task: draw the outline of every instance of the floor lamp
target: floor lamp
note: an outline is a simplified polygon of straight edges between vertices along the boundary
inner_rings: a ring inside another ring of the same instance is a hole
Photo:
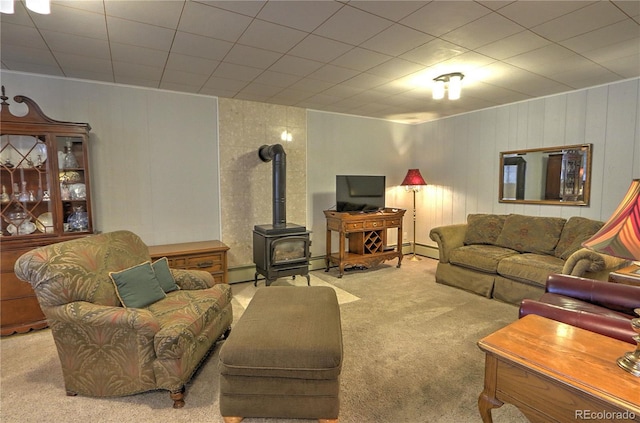
[[[412,254],[411,261],[417,261],[422,260],[416,256],[416,240],[416,192],[420,191],[421,186],[427,185],[424,179],[420,173],[419,169],[409,169],[401,185],[404,186],[407,191],[413,191],[413,233]]]

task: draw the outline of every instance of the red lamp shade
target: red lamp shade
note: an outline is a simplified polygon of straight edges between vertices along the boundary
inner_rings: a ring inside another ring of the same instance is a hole
[[[409,169],[401,185],[402,186],[413,186],[428,185],[424,179],[420,173],[419,169]]]
[[[600,230],[581,245],[594,251],[613,256],[630,260],[640,260],[640,179],[633,180],[627,193],[613,214]]]

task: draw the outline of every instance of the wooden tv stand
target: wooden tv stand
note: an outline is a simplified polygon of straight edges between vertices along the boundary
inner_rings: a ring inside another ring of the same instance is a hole
[[[324,211],[327,223],[326,242],[325,271],[329,271],[330,265],[335,263],[339,268],[339,279],[343,274],[346,266],[354,266],[373,267],[384,261],[398,258],[397,267],[400,267],[402,259],[402,233],[404,209],[386,209],[375,212],[340,212],[328,210]],[[387,229],[398,228],[397,247],[387,247]],[[339,232],[339,249],[338,253],[332,253],[331,240],[331,231]],[[345,251],[345,240],[348,236],[349,240],[349,251]]]

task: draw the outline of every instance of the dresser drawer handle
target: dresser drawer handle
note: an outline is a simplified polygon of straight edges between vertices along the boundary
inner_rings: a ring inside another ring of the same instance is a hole
[[[373,225],[373,227],[377,227],[378,223],[376,222],[374,222]]]
[[[213,261],[204,261],[206,262],[201,262],[197,264],[197,267],[200,268],[204,268],[211,267],[213,265]]]

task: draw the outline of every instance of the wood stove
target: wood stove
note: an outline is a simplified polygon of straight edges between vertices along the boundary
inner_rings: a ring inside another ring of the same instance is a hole
[[[286,155],[283,148],[279,143],[269,146],[263,145],[259,150],[259,156],[262,161],[267,162],[273,160],[273,224],[254,225],[253,238],[253,257],[256,270],[254,277],[254,285],[257,285],[258,275],[263,275],[267,286],[280,277],[301,275],[307,277],[307,284],[310,285],[309,267],[310,249],[310,232],[303,226],[286,222]]]

